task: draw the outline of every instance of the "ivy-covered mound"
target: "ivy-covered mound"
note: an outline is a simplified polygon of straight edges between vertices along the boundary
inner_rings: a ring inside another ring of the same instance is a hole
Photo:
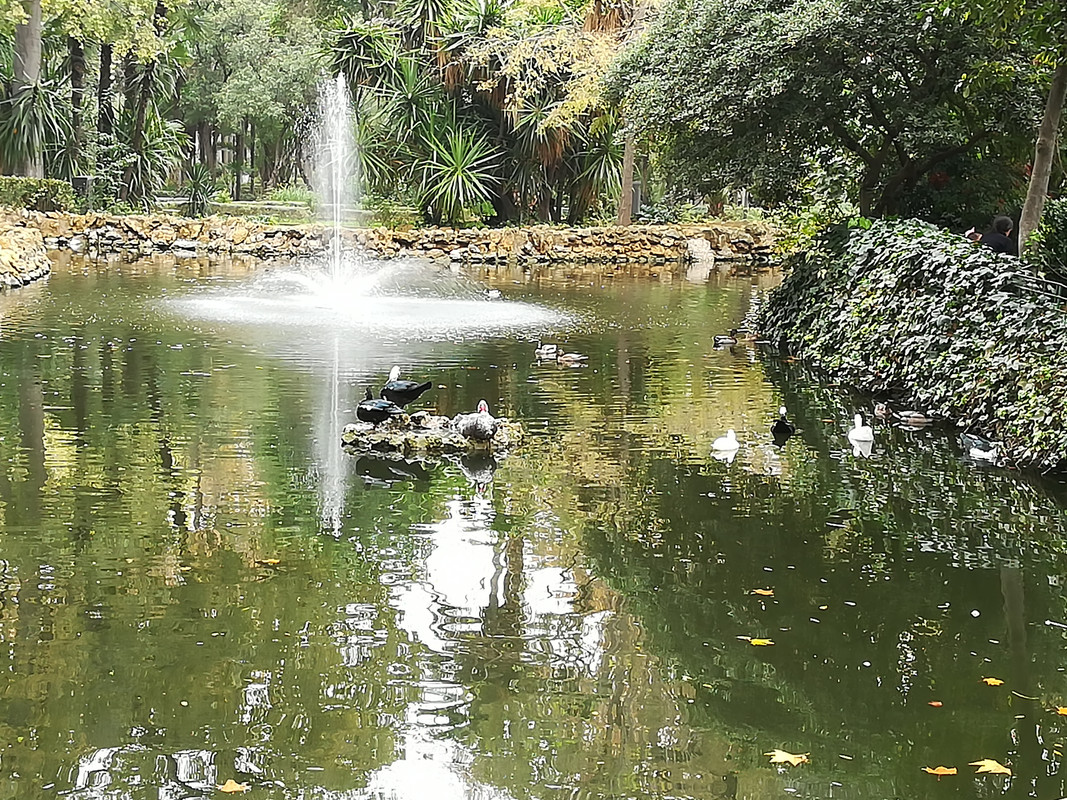
[[[1017,465],[1067,469],[1067,314],[1060,299],[1041,293],[1027,264],[918,221],[879,222],[866,229],[841,226],[825,234],[812,249],[789,260],[787,278],[771,295],[761,319],[763,333],[774,341],[786,341],[791,352],[857,389],[901,402],[958,423],[962,427],[1003,441],[1002,454]]]

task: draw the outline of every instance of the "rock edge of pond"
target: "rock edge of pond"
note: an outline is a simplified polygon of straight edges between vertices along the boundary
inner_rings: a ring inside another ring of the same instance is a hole
[[[51,265],[41,233],[37,229],[22,227],[6,228],[0,225],[0,288],[17,288],[50,274]]]
[[[401,231],[384,228],[342,229],[344,244],[379,259],[420,256],[444,263],[544,263],[562,261],[659,264],[703,260],[769,262],[776,239],[774,229],[761,222],[719,221],[701,225],[646,225],[568,228],[543,225],[511,228],[421,228]],[[0,212],[0,229],[27,227],[39,230],[47,247],[88,254],[129,253],[148,255],[156,252],[246,254],[264,258],[286,258],[323,254],[333,240],[333,229],[322,225],[273,224],[231,217],[186,218],[160,214],[123,216],[95,213],[38,212],[8,209]]]

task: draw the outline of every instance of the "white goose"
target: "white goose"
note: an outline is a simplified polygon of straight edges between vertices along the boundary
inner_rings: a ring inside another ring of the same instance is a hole
[[[854,418],[854,427],[848,431],[847,438],[853,442],[874,442],[874,432],[872,427],[864,423],[864,419],[862,414],[857,413]]]
[[[728,429],[726,435],[716,438],[712,444],[712,449],[721,452],[734,452],[739,449],[740,444],[736,437],[736,432],[732,429]]]

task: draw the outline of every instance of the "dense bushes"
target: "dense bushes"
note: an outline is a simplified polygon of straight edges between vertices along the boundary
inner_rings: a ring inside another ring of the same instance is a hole
[[[63,211],[73,209],[75,202],[72,187],[68,182],[61,180],[0,176],[0,205],[4,205],[39,211]]]
[[[785,339],[793,353],[828,371],[833,377],[864,391],[892,398],[1003,440],[1005,454],[1017,464],[1053,468],[1067,467],[1067,318],[1057,300],[1026,288],[1033,280],[1026,265],[922,222],[879,222],[868,228],[842,226],[824,235],[811,250],[791,259],[788,277],[770,297],[762,318],[763,332],[774,340]]]

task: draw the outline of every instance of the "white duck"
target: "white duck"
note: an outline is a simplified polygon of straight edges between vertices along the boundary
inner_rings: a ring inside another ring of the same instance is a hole
[[[535,355],[538,360],[555,360],[560,352],[558,344],[546,344],[539,340],[535,349]]]
[[[489,407],[487,401],[483,399],[479,401],[476,413],[458,415],[453,419],[453,424],[457,432],[464,437],[478,441],[491,441],[500,422],[489,413]]]
[[[853,442],[874,442],[874,432],[872,427],[865,424],[864,419],[862,414],[857,413],[854,418],[854,427],[848,431],[847,438]]]
[[[740,445],[736,437],[736,432],[732,429],[728,429],[726,435],[716,438],[712,444],[712,449],[721,452],[734,452],[738,450]]]

